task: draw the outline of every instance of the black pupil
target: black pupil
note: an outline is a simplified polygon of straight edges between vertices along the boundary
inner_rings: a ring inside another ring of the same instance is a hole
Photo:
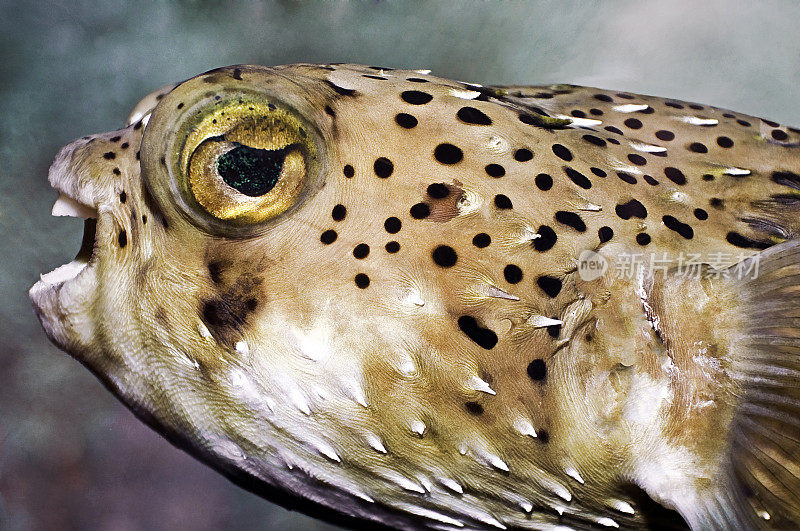
[[[236,147],[220,156],[217,161],[217,170],[224,182],[244,195],[255,197],[268,193],[276,184],[280,177],[286,153],[285,149],[272,150],[260,149],[242,145]]]

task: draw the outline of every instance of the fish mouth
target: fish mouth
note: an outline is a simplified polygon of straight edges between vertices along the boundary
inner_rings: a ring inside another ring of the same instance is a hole
[[[75,217],[85,220],[81,246],[73,260],[41,275],[39,281],[32,286],[28,293],[36,314],[50,339],[59,347],[69,351],[78,350],[85,345],[92,327],[88,314],[96,285],[96,272],[97,228],[100,217],[93,186],[87,186],[86,181],[75,174],[72,165],[73,154],[78,142],[62,148],[49,172],[49,180],[54,189],[60,193],[52,209],[52,215],[59,217]]]
[[[97,209],[91,206],[83,204],[61,192],[52,209],[52,215],[59,217],[64,216],[75,217],[84,219],[83,235],[80,249],[72,261],[60,266],[49,272],[40,275],[40,282],[46,285],[53,286],[61,285],[77,277],[89,264],[93,257],[96,240],[97,217],[98,217]]]

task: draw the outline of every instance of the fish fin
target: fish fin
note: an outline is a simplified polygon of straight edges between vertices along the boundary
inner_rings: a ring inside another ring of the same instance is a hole
[[[717,487],[699,498],[695,514],[687,518],[694,529],[800,529],[800,240],[792,240],[772,247],[747,259],[739,266],[750,272],[745,280],[731,276],[742,299],[744,330],[738,356],[734,361],[733,374],[740,390],[730,429],[727,451]]]

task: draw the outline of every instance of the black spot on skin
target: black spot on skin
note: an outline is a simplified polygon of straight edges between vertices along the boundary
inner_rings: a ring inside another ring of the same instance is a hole
[[[732,231],[727,233],[726,240],[731,244],[737,247],[743,248],[762,249],[766,249],[772,245],[769,241],[760,241],[752,239],[734,231]]]
[[[528,364],[526,371],[529,377],[533,380],[537,382],[542,382],[546,379],[547,373],[547,368],[544,360],[540,359],[536,359]]]
[[[693,142],[688,146],[688,150],[693,152],[695,153],[699,153],[703,154],[708,152],[708,151],[707,147],[703,144],[698,142]]]
[[[717,209],[724,209],[724,200],[723,200],[719,198],[711,198],[709,201],[709,205],[714,208]]]
[[[466,106],[459,109],[457,116],[463,123],[478,125],[492,125],[492,120],[487,115],[478,109],[468,106]]]
[[[385,246],[385,250],[389,253],[393,254],[399,252],[400,248],[400,244],[396,241],[389,241]]]
[[[601,243],[604,243],[611,240],[614,234],[613,229],[607,226],[602,226],[598,231],[598,236]]]
[[[726,136],[721,136],[717,138],[717,143],[720,147],[725,148],[729,148],[733,147],[734,143],[733,140]]]
[[[648,245],[651,241],[651,237],[646,233],[638,233],[635,238],[637,243],[640,245],[644,246]]]
[[[435,264],[446,269],[452,267],[457,263],[458,257],[456,251],[451,247],[447,245],[439,245],[432,252],[432,258]]]
[[[177,105],[177,109],[182,109],[184,107],[184,103],[182,102],[181,102]]]
[[[399,218],[395,217],[388,217],[384,223],[385,230],[391,234],[395,234],[401,230],[402,224]]]
[[[524,148],[520,148],[515,151],[513,157],[516,161],[521,162],[527,162],[533,158],[533,153],[528,149]]]
[[[631,199],[630,201],[616,205],[615,209],[616,215],[622,219],[627,220],[633,217],[644,219],[647,217],[647,210],[637,199]]]
[[[111,137],[110,140],[112,142],[118,142],[121,138],[121,136],[113,136],[115,137]]]
[[[334,111],[330,106],[326,105],[325,107],[325,111],[329,116],[334,117],[336,116]]]
[[[320,241],[324,244],[328,245],[336,241],[338,235],[336,231],[332,229],[330,229],[323,232],[320,237]]]
[[[600,101],[607,102],[613,102],[613,98],[605,94],[596,94],[592,97]]]
[[[591,115],[597,116],[601,116],[604,114],[602,110],[595,108],[593,108],[589,111]]]
[[[618,128],[614,126],[605,126],[604,128],[606,131],[621,135],[624,135],[623,131]]]
[[[413,78],[407,78],[406,80],[410,82],[421,83],[425,83],[429,82],[429,80],[421,78],[417,78],[411,77]]]
[[[414,90],[410,90],[401,92],[401,99],[407,103],[414,105],[422,105],[430,102],[433,98],[431,95],[425,92]]]
[[[670,215],[663,215],[662,220],[667,227],[672,230],[676,232],[686,239],[692,239],[694,235],[694,232],[691,226],[680,221],[676,218]]]
[[[112,160],[116,158],[116,154],[113,152],[107,152],[103,154],[103,158],[107,160]]]
[[[360,243],[354,248],[353,252],[353,256],[357,259],[364,259],[369,255],[370,249],[368,245],[364,243]]]
[[[418,121],[413,115],[405,113],[399,113],[395,116],[395,120],[397,124],[406,129],[410,129],[415,127],[418,125]]]
[[[376,175],[380,178],[388,178],[393,172],[394,167],[392,162],[387,158],[383,157],[379,157],[374,164],[374,171]]]
[[[140,129],[142,127],[142,123],[143,122],[139,121],[134,125],[133,129],[136,130]]]
[[[141,220],[142,218],[142,223],[143,225],[147,224],[148,219],[147,215],[142,215]]]
[[[536,185],[540,190],[545,191],[550,190],[553,185],[553,180],[551,176],[544,173],[540,173],[535,177],[534,181]]]
[[[386,80],[389,78],[374,75],[366,74],[364,75],[362,75],[362,77],[371,79],[380,80]]]
[[[617,176],[622,180],[630,184],[635,184],[638,182],[636,178],[632,175],[628,173],[624,172],[617,172]]]
[[[555,213],[555,219],[560,223],[568,226],[574,229],[579,232],[583,232],[586,230],[586,226],[584,222],[581,217],[577,214],[573,212],[565,211],[559,211]]]
[[[485,168],[486,173],[490,176],[495,178],[499,178],[504,176],[506,172],[502,165],[496,164],[488,164]]]
[[[213,283],[220,284],[222,280],[222,275],[223,267],[221,263],[216,261],[210,261],[208,265],[209,276]]]
[[[708,212],[701,208],[695,208],[694,213],[695,217],[699,220],[704,220],[708,219]]]
[[[549,432],[543,429],[542,429],[537,432],[537,440],[543,444],[548,444],[550,440]]]
[[[666,167],[664,171],[666,177],[676,184],[683,185],[687,183],[685,175],[678,169],[673,167]]]
[[[126,193],[127,192],[123,191],[119,194],[119,199],[122,204],[126,203],[127,197]]]
[[[554,298],[558,296],[562,288],[562,281],[555,277],[545,275],[537,278],[537,284],[549,297]]]
[[[238,80],[242,80],[241,73],[241,69],[239,68],[234,68],[232,75],[232,78]]]
[[[668,101],[664,103],[666,104],[665,105],[669,107],[678,109],[682,109],[685,107],[684,106],[676,102]]]
[[[346,164],[343,168],[343,173],[346,178],[352,178],[354,175],[354,169],[352,165]]]
[[[632,164],[641,166],[647,164],[647,159],[644,157],[638,154],[629,154],[627,158]]]
[[[649,184],[653,186],[655,186],[659,184],[659,182],[651,176],[647,174],[643,176],[643,179]]]
[[[227,290],[210,299],[201,301],[200,310],[200,315],[203,322],[209,329],[215,338],[223,343],[231,345],[239,338],[242,328],[247,324],[249,316],[258,308],[258,300],[251,294],[261,281],[244,274]]]
[[[565,173],[573,183],[584,189],[588,189],[592,187],[592,183],[586,176],[579,172],[567,166],[563,168]]]
[[[551,325],[547,327],[546,328],[549,336],[554,339],[558,339],[559,338],[562,326],[561,324],[554,324],[556,325]],[[557,317],[552,317],[553,319],[557,319]]]
[[[472,241],[474,246],[479,248],[483,248],[488,247],[491,243],[491,238],[488,234],[484,233],[479,233],[474,236]]]
[[[370,285],[370,278],[366,274],[360,273],[355,276],[354,280],[357,287],[361,289],[365,289]]]
[[[787,186],[796,189],[800,190],[800,175],[792,172],[786,171],[777,171],[772,174],[772,179],[776,184]]]
[[[482,348],[488,350],[492,349],[498,343],[498,338],[495,332],[488,328],[481,327],[475,318],[470,316],[461,316],[458,320],[459,329],[470,339]]]
[[[494,199],[495,206],[499,209],[512,209],[513,205],[510,199],[506,195],[502,194],[497,194]]]
[[[633,129],[639,129],[642,127],[642,123],[639,119],[633,118],[629,118],[624,121],[624,123],[628,128]]]
[[[517,266],[513,264],[510,264],[504,267],[504,277],[507,282],[511,284],[516,284],[520,282],[523,277],[523,273],[521,269]]]
[[[663,141],[670,141],[674,140],[675,136],[675,135],[672,131],[664,130],[660,130],[655,133],[656,138]]]
[[[573,160],[573,156],[570,150],[564,146],[560,144],[552,144],[552,150],[555,155],[563,160],[568,162]]]
[[[417,203],[410,208],[410,214],[412,218],[417,219],[422,219],[427,218],[430,214],[430,208],[427,204],[423,203]]]
[[[789,138],[789,135],[784,130],[780,129],[773,129],[771,133],[770,134],[773,138],[779,142],[782,142],[788,138]]]
[[[555,244],[557,240],[557,236],[554,230],[550,227],[546,225],[543,225],[538,228],[537,233],[539,237],[532,240],[533,245],[536,250],[540,252],[544,252],[552,248]]]
[[[442,143],[437,146],[434,151],[434,158],[439,162],[443,164],[450,165],[456,164],[463,159],[463,153],[461,149],[449,143]]]
[[[426,191],[428,196],[434,199],[442,199],[448,197],[450,193],[449,188],[445,184],[441,183],[433,183],[427,187]]]
[[[118,167],[114,167],[112,171],[113,174],[118,176],[121,175],[121,172],[119,168]]]
[[[603,147],[607,147],[607,142],[603,139],[599,137],[590,134],[586,134],[582,136],[583,140],[592,144],[596,146]]]
[[[337,204],[332,210],[332,219],[335,221],[341,221],[346,218],[347,211],[346,207],[341,204]]]
[[[749,127],[751,126],[750,122],[741,119],[737,119],[737,123],[742,126],[745,127]]]
[[[356,91],[352,89],[343,88],[328,80],[325,80],[325,83],[330,87],[338,94],[342,96],[356,96]]]
[[[596,167],[591,167],[590,170],[593,174],[599,177],[606,177],[607,175],[606,171]]]
[[[127,234],[125,230],[121,230],[119,233],[118,238],[118,243],[120,247],[120,248],[124,248],[127,244]]]
[[[482,405],[473,401],[469,401],[465,403],[466,410],[472,415],[479,416],[484,413],[484,409]]]

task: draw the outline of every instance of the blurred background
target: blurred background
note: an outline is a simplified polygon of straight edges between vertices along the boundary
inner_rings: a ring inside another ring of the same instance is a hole
[[[241,490],[177,450],[136,420],[80,365],[48,343],[27,301],[26,289],[43,273],[70,260],[80,246],[82,220],[49,217],[56,194],[46,183],[47,168],[60,146],[82,135],[117,129],[140,97],[159,86],[219,66],[238,63],[355,62],[399,68],[431,68],[436,75],[485,84],[578,83],[709,103],[800,126],[800,2],[793,0],[687,0],[480,2],[224,2],[0,1],[0,350],[0,530],[50,529],[152,530],[171,529],[333,529],[327,525],[278,507]]]

